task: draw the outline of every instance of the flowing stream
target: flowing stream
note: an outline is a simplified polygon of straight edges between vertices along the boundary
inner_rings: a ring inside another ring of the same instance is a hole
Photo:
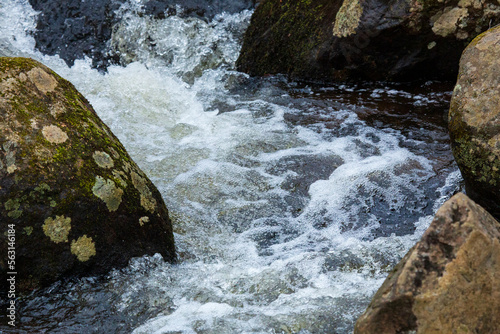
[[[320,86],[288,81],[282,77],[251,78],[234,70],[241,42],[252,12],[248,10],[231,14],[223,12],[209,19],[178,15],[156,18],[141,14],[142,0],[126,0],[117,11],[120,20],[114,28],[108,51],[120,58],[121,66],[113,65],[104,72],[92,68],[90,59],[77,60],[71,68],[57,56],[46,56],[35,50],[33,35],[37,14],[26,0],[0,0],[0,55],[25,56],[39,60],[73,83],[91,104],[162,193],[173,221],[179,264],[166,264],[159,255],[134,259],[127,268],[114,271],[104,278],[88,278],[57,283],[20,300],[18,329],[0,325],[4,333],[184,333],[351,333],[358,316],[362,313],[388,273],[424,232],[438,207],[461,187],[461,178],[450,151],[446,129],[446,116],[451,84],[432,82],[416,85],[380,83]]]

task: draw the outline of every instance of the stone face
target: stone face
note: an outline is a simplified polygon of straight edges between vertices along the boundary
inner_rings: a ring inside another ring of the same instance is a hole
[[[400,333],[412,331],[416,333],[498,333],[498,326],[500,319],[500,224],[489,213],[462,193],[454,196],[439,209],[433,221],[418,243],[412,248],[391,273],[376,294],[366,311],[358,320],[354,333]]]
[[[496,219],[500,219],[500,60],[500,27],[496,27],[475,38],[464,52],[460,62],[460,70],[456,86],[452,97],[449,115],[449,127],[453,153],[465,180],[466,190],[469,196],[475,201],[487,209]]]
[[[367,0],[264,0],[257,6],[245,36],[240,56],[237,63],[238,69],[256,76],[280,73],[285,74],[294,79],[321,81],[354,80],[364,79],[375,80],[455,79],[461,52],[473,38],[490,27],[500,23],[500,4],[495,0],[393,0],[389,1]]]
[[[5,256],[0,258],[1,287],[6,284],[5,276],[8,271],[17,271],[17,288],[24,292],[49,284],[63,277],[72,276],[104,274],[112,268],[126,265],[131,257],[160,253],[168,261],[175,261],[175,251],[171,224],[164,202],[155,186],[131,159],[119,141],[99,118],[89,103],[71,84],[43,65],[31,59],[19,58],[0,58],[0,253],[7,254],[9,230],[15,234],[15,267],[11,268]]]

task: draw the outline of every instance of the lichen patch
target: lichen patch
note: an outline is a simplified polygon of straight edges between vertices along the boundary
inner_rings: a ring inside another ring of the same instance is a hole
[[[100,151],[96,151],[93,155],[93,158],[97,165],[102,168],[112,168],[114,165],[113,159],[110,156],[110,155],[105,152]]]
[[[131,174],[132,182],[135,188],[139,191],[141,204],[145,209],[153,213],[156,208],[156,201],[152,195],[152,194],[146,183],[145,179],[140,176],[137,173],[133,172]]]
[[[333,30],[333,35],[339,37],[346,37],[355,34],[360,22],[361,17],[363,12],[363,9],[358,0],[344,0],[343,4],[337,13]]]
[[[16,151],[14,150],[17,146],[17,142],[7,141],[8,142],[4,143],[3,148],[5,151],[5,159],[6,163],[7,171],[10,174],[14,172],[19,169],[16,165]]]
[[[71,218],[63,216],[57,216],[54,218],[50,217],[45,220],[42,227],[45,235],[49,237],[54,243],[68,242],[68,236],[71,229]]]
[[[123,164],[123,170],[128,173],[132,170],[132,168],[129,162],[125,161]]]
[[[34,83],[38,90],[39,90],[45,94],[52,91],[56,88],[58,84],[56,79],[51,75],[40,68],[35,67],[26,74],[33,83]]]
[[[32,129],[36,129],[40,128],[38,126],[37,120],[35,119],[31,119],[30,121],[30,125]]]
[[[105,202],[109,211],[116,211],[121,203],[123,193],[122,189],[117,187],[113,181],[109,179],[105,180],[102,176],[97,176],[95,184],[92,189],[95,196],[96,196]]]
[[[151,193],[148,197],[148,195],[141,194],[140,198],[141,206],[147,210],[153,213],[155,211],[156,207],[156,201],[151,195]]]
[[[46,140],[50,142],[51,143],[60,144],[65,142],[68,138],[67,134],[57,126],[53,125],[48,125],[50,126],[44,126],[42,129],[42,133]]]
[[[148,216],[143,216],[145,217],[141,217],[139,220],[139,222],[140,226],[144,226],[144,224],[149,222],[150,220]]]
[[[91,237],[87,237],[87,235],[83,235],[75,241],[74,239],[71,243],[71,253],[75,255],[80,262],[84,262],[88,261],[91,257],[96,255],[95,243],[93,241]]]
[[[59,101],[58,101],[50,107],[50,114],[55,118],[57,118],[58,115],[65,113],[66,110],[63,104]]]
[[[127,182],[123,179],[127,177],[125,173],[123,171],[113,170],[112,173],[113,175],[118,181],[123,188],[126,188],[127,186]]]
[[[15,165],[11,165],[7,167],[7,172],[10,174],[16,171],[19,168]]]

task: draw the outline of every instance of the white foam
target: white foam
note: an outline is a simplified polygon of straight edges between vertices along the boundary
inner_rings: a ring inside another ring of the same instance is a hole
[[[0,56],[26,56],[30,51],[34,49],[35,41],[29,36],[34,30],[37,12],[33,10],[29,4],[28,0],[18,0],[14,1],[10,0],[0,0],[0,31],[2,32],[0,35]]]

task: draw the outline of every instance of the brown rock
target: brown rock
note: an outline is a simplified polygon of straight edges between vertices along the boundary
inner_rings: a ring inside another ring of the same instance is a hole
[[[500,219],[500,25],[475,38],[463,53],[460,63],[460,71],[451,102],[449,114],[449,127],[453,153],[464,178],[467,193],[471,198],[490,212],[496,219]]]
[[[376,294],[364,314],[359,318],[355,328],[354,334],[377,333],[403,333],[411,331],[418,333],[474,333],[489,334],[497,333],[500,326],[500,225],[491,215],[465,195],[460,193],[454,196],[440,208],[430,226],[421,239],[407,254],[388,277]]]

